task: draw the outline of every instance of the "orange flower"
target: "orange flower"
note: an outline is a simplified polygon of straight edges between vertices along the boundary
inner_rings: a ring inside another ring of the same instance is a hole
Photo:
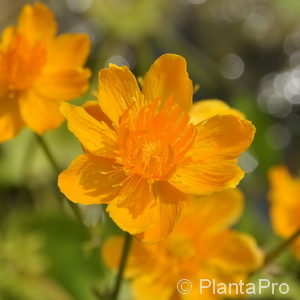
[[[284,238],[288,238],[297,231],[300,227],[300,177],[293,178],[290,174],[288,170],[285,166],[277,166],[270,169],[269,176],[270,181],[271,185],[271,189],[269,193],[269,197],[271,204],[271,219],[273,227],[276,233],[280,236]],[[300,259],[300,237],[293,243],[293,249],[295,254],[298,259]]]
[[[87,153],[80,156],[59,177],[59,188],[71,201],[84,204],[108,203],[107,210],[115,222],[124,230],[134,234],[139,234],[139,238],[148,241],[157,241],[163,239],[170,233],[180,214],[188,194],[204,195],[237,185],[245,173],[237,166],[237,157],[248,148],[252,141],[255,129],[250,122],[233,115],[218,114],[220,103],[213,104],[216,115],[204,108],[202,113],[197,112],[194,119],[196,125],[190,122],[189,112],[192,108],[192,98],[193,88],[187,72],[184,58],[169,53],[158,58],[144,78],[143,89],[140,91],[137,81],[127,67],[110,66],[100,71],[99,94],[99,102],[88,102],[83,108],[67,104],[62,105],[62,112],[68,121],[69,128],[81,142]],[[228,114],[232,113],[228,107]],[[213,117],[206,118],[206,114]]]
[[[47,130],[52,129],[60,125],[63,120],[62,115],[58,112],[61,102],[69,100],[82,94],[87,89],[90,71],[81,67],[86,60],[90,47],[90,42],[88,36],[84,34],[63,34],[56,37],[57,27],[52,12],[45,6],[37,2],[34,6],[25,5],[21,12],[16,26],[7,28],[3,31],[0,46],[0,141],[5,141],[15,137],[23,127],[27,126],[35,132],[41,134]]]
[[[243,195],[239,190],[231,189],[191,201],[186,207],[179,222],[166,240],[158,244],[151,244],[141,243],[134,239],[125,273],[126,278],[132,280],[133,300],[149,300],[155,299],[164,300],[197,299],[221,300],[222,296],[213,295],[212,289],[204,289],[205,293],[201,298],[199,290],[199,279],[215,279],[217,283],[235,283],[241,280],[247,283],[247,275],[261,266],[263,259],[263,254],[258,248],[254,239],[250,236],[227,228],[234,224],[241,215],[243,208]],[[122,246],[122,237],[112,237],[105,241],[102,249],[103,259],[110,268],[117,268]],[[187,295],[181,295],[177,290],[177,284],[180,279],[188,279],[193,285],[192,291]]]

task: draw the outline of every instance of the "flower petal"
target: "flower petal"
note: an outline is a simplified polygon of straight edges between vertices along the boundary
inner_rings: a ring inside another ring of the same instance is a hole
[[[143,233],[137,235],[137,238],[145,242],[151,243],[158,242],[165,239],[172,231],[180,216],[185,202],[187,201],[187,196],[182,193],[167,182],[161,182],[153,183],[153,190],[154,196],[156,200],[156,204],[154,209],[158,210],[158,221],[155,223],[149,225]]]
[[[190,219],[197,218],[197,227],[202,229],[205,234],[216,234],[222,230],[226,229],[235,224],[241,215],[243,210],[244,199],[243,195],[239,189],[228,189],[223,191],[215,193],[209,196],[203,197],[197,197],[187,205],[184,214],[185,218]],[[194,212],[197,211],[197,214]]]
[[[240,118],[245,118],[243,114],[239,111],[230,107],[228,104],[220,100],[216,99],[210,99],[208,100],[201,100],[198,102],[193,104],[191,109],[190,112],[191,121],[193,124],[197,124],[216,115],[234,115]]]
[[[298,196],[300,192],[300,178],[293,178],[289,172],[289,170],[284,166],[279,165],[272,167],[269,171],[269,179],[271,186],[271,190],[269,194],[270,201],[274,204],[280,204],[290,206],[296,206],[299,202]]]
[[[101,256],[103,259],[106,265],[111,269],[117,269],[119,265],[123,247],[124,241],[121,236],[112,236],[114,237],[110,237],[104,241],[103,245],[101,248]],[[125,270],[125,277],[127,273],[128,272],[126,272],[129,266],[129,262]],[[129,260],[131,256],[131,254],[130,253],[129,256]]]
[[[82,144],[85,149],[93,154],[108,158],[114,158],[116,154],[117,148],[115,132],[110,128],[103,122],[99,122],[87,113],[84,108],[66,103],[61,104],[61,112],[66,118],[68,122],[68,127],[71,132],[77,137]]]
[[[300,226],[299,216],[299,212],[295,207],[295,206],[282,203],[273,203],[270,209],[270,214],[274,231],[280,236],[285,238],[289,238]]]
[[[135,103],[140,103],[141,99],[141,95],[139,87],[137,82],[134,76],[129,69],[125,66],[119,67],[110,63],[109,68],[103,69],[99,72],[99,104],[103,112],[117,125],[119,118],[128,107]]]
[[[163,300],[167,299],[174,300],[179,300],[182,298],[173,298],[174,290],[176,290],[176,286],[177,282],[170,282],[169,276],[163,276],[166,274],[156,273],[148,273],[146,274],[141,274],[141,276],[137,277],[133,280],[132,285],[133,295],[135,300]],[[175,291],[178,293],[180,292]],[[199,292],[198,295],[199,298]]]
[[[149,104],[156,99],[160,99],[163,104],[170,98],[186,112],[190,110],[192,104],[193,88],[191,80],[189,78],[187,71],[186,62],[184,58],[178,55],[172,54],[165,54],[158,58],[151,67],[145,77],[143,85],[143,93],[145,97],[145,102]]]
[[[19,109],[19,103],[18,99],[13,98],[9,99],[4,96],[4,98],[0,99],[0,142],[2,142],[6,141],[15,137],[24,126],[24,123],[21,117]]]
[[[78,97],[85,92],[88,87],[88,80],[91,74],[90,70],[81,68],[72,68],[74,69],[69,69],[45,71],[41,77],[35,82],[35,89],[38,93],[47,98],[59,101],[64,101],[72,99]]]
[[[93,100],[89,101],[86,101],[83,105],[82,107],[84,108],[86,112],[98,121],[101,122],[105,122],[109,127],[113,129],[113,125],[111,121],[104,113],[101,109],[98,102],[99,101]]]
[[[204,195],[224,189],[228,188],[232,188],[236,186],[242,178],[244,173],[238,166],[236,160],[240,154],[246,150],[252,142],[255,130],[254,126],[249,121],[243,120],[231,115],[225,115],[221,116],[216,116],[202,122],[197,126],[198,132],[192,149],[187,153],[186,160],[180,164],[170,180],[172,184],[183,192],[200,195]]]
[[[180,215],[183,205],[186,200],[186,196],[166,182],[156,182],[151,187],[147,181],[138,176],[132,176],[122,187],[119,194],[116,198],[107,208],[107,210],[112,218],[118,225],[122,229],[132,234],[138,234],[137,238],[145,242],[153,243],[163,240],[170,234]]]
[[[179,166],[176,171],[170,179],[169,182],[177,188],[183,192],[191,194],[200,195],[208,195],[214,192],[220,191],[225,189],[234,188],[244,176],[244,172],[237,166],[235,161],[221,161],[214,161],[216,162],[208,161],[202,161],[202,164],[190,164],[186,166]]]
[[[224,269],[230,270],[232,272],[236,272],[240,271],[247,272],[253,271],[257,269],[262,265],[264,256],[262,251],[258,247],[255,240],[249,235],[232,231],[227,231],[220,235],[218,239],[217,247],[215,248],[216,252],[212,261],[216,264],[220,266]]]
[[[60,103],[44,97],[40,95],[33,91],[26,93],[20,98],[20,109],[22,117],[27,126],[35,132],[41,134],[48,130],[53,129],[57,127],[61,124],[63,120],[63,116],[59,112],[59,107]]]
[[[26,36],[27,39],[31,41],[42,40],[44,41],[53,38],[56,33],[57,29],[57,25],[54,18],[53,14],[49,8],[38,2],[33,5],[25,5],[22,10],[19,17],[17,26],[18,30],[22,35]]]
[[[174,284],[176,287],[176,282],[172,281],[173,277],[165,276],[161,265],[156,264],[159,258],[151,253],[151,248],[155,248],[156,245],[150,245],[133,240],[131,247],[129,256],[125,271],[125,278],[132,279],[132,290],[134,295],[134,299],[152,300],[153,299],[169,299],[175,289]],[[112,269],[117,270],[120,262],[120,259],[124,241],[121,237],[117,236],[118,237],[113,237],[106,240],[101,250],[103,259],[107,266]],[[159,277],[160,281],[156,281]]]
[[[115,196],[118,190],[118,185],[125,177],[125,175],[121,169],[116,169],[112,160],[97,157],[91,154],[85,154],[87,155],[82,155],[75,159],[70,166],[59,175],[58,180],[58,185],[62,193],[64,193],[67,198],[73,202],[84,204],[94,204],[109,203]]]
[[[119,193],[112,203],[108,205],[107,210],[111,217],[115,222],[122,230],[127,231],[131,234],[137,234],[143,232],[149,225],[156,221],[158,217],[154,208],[155,204],[155,200],[152,193],[151,188],[147,181],[139,176],[135,175],[127,179],[122,185],[122,187]]]
[[[138,242],[137,240],[133,239],[131,246],[127,264],[125,271],[125,277],[129,279],[146,272],[154,266],[152,262],[153,258],[151,255],[151,249],[148,249],[149,245],[146,247],[146,244]],[[118,236],[109,237],[109,238],[105,240],[101,249],[103,259],[107,266],[112,269],[117,270],[119,266],[120,260],[122,254],[122,250],[124,242],[124,238],[118,235]]]
[[[174,290],[173,298],[169,299],[172,300],[199,300],[199,290],[193,288],[190,293],[181,295],[176,288],[175,292]],[[207,289],[203,289],[202,292],[201,296],[201,300],[219,300],[223,298],[220,298],[214,294],[214,290],[211,288]],[[198,277],[194,282],[198,282],[197,281],[198,278],[203,278],[208,279],[208,276],[205,277],[201,276],[203,277],[198,276]]]
[[[90,46],[91,46],[89,37],[85,34],[62,34],[57,37],[53,42],[49,50],[49,56],[47,60],[47,65],[44,67],[47,69],[55,69],[59,70],[61,69],[79,67],[83,66],[87,58],[90,51]]]
[[[16,32],[16,28],[12,26],[8,26],[10,27],[6,27],[2,32],[1,39],[1,45],[3,48],[4,49],[8,46],[10,42],[13,38]]]
[[[300,182],[299,178],[293,178],[285,166],[276,166],[271,168],[269,172],[269,179],[271,184],[271,188],[268,196],[271,203],[270,215],[271,215],[272,224],[276,233],[282,237],[287,238],[291,236],[300,226],[299,211],[300,210],[296,208],[299,207]]]
[[[200,154],[196,156],[196,160],[199,159],[219,158],[224,159],[235,159],[250,146],[253,140],[255,128],[251,122],[249,121],[238,118],[232,115],[225,115],[221,116],[215,116],[202,122],[197,126],[198,130],[198,134],[195,141],[194,148],[191,150],[190,155],[195,154]]]

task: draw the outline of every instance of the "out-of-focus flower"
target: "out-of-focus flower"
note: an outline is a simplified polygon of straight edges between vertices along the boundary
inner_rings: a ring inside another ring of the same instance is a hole
[[[181,219],[167,239],[160,244],[151,244],[141,243],[136,240],[133,241],[125,275],[128,279],[132,279],[132,289],[135,300],[158,299],[162,300],[199,299],[220,299],[219,295],[213,295],[212,289],[206,289],[205,295],[199,295],[199,288],[195,286],[188,295],[182,295],[176,290],[177,282],[182,279],[187,279],[196,284],[201,278],[210,280],[215,279],[217,283],[234,283],[240,280],[247,281],[247,275],[261,266],[263,259],[263,254],[252,237],[228,228],[236,222],[243,210],[243,195],[238,189],[232,189],[220,192],[211,196],[196,198],[187,205]],[[122,237],[112,237],[105,242],[102,251],[103,257],[108,266],[112,268],[117,268],[120,257],[120,249],[122,249]]]
[[[141,92],[134,76],[127,67],[110,66],[100,71],[99,102],[89,102],[83,107],[77,107],[66,103],[62,105],[62,112],[68,121],[69,128],[80,141],[87,152],[77,158],[59,177],[59,188],[71,201],[84,204],[108,203],[107,210],[114,221],[124,230],[132,234],[139,234],[139,238],[146,241],[157,241],[166,237],[171,231],[181,213],[188,194],[205,195],[227,188],[235,187],[245,174],[237,164],[237,157],[248,148],[252,141],[256,129],[250,122],[232,114],[231,108],[227,108],[228,114],[218,114],[221,105],[224,113],[224,104],[220,102],[212,105],[216,113],[207,110],[209,105],[204,105],[202,114],[199,105],[193,118],[197,125],[191,123],[189,113],[192,108],[193,87],[186,70],[186,62],[180,55],[166,54],[157,59],[144,78],[143,87]]]
[[[271,187],[269,194],[269,198],[271,203],[271,219],[274,230],[280,236],[284,238],[288,238],[297,231],[300,227],[300,177],[293,178],[285,166],[275,166],[269,170],[269,176]],[[297,238],[292,247],[297,258],[300,259],[300,238]]]
[[[52,129],[60,125],[64,117],[59,113],[59,107],[62,102],[69,100],[82,94],[88,86],[89,70],[82,67],[89,53],[90,43],[88,36],[84,34],[63,34],[56,37],[57,25],[50,9],[39,3],[32,6],[26,4],[20,14],[17,25],[13,27],[8,27],[3,31],[0,46],[0,141],[5,141],[15,137],[23,127],[27,126],[35,132],[41,134],[47,130]]]

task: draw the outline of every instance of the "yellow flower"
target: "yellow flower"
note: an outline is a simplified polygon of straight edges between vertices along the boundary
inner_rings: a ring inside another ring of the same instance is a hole
[[[132,280],[132,289],[135,300],[148,300],[157,299],[161,300],[200,299],[215,300],[223,297],[213,295],[212,289],[205,289],[205,294],[200,297],[199,288],[200,279],[214,280],[218,283],[235,283],[241,280],[247,283],[247,275],[261,266],[263,259],[263,254],[252,237],[228,228],[234,224],[241,215],[243,208],[243,195],[238,189],[229,189],[210,196],[193,199],[186,207],[179,222],[167,239],[160,243],[156,244],[141,243],[134,239],[125,272],[125,277]],[[122,237],[112,237],[105,241],[102,249],[103,259],[110,268],[117,268],[122,246]],[[177,282],[181,279],[188,279],[194,285],[192,291],[187,295],[181,295],[177,290]]]
[[[35,132],[41,134],[47,130],[52,129],[60,125],[64,117],[59,113],[59,107],[62,102],[69,100],[82,94],[87,89],[90,71],[82,67],[89,53],[90,43],[88,36],[84,34],[63,34],[56,37],[57,27],[54,17],[50,9],[39,3],[32,6],[26,4],[20,14],[17,25],[13,27],[8,27],[3,31],[0,46],[0,142],[8,140],[16,136],[23,127],[27,126]]]
[[[273,227],[276,233],[280,236],[284,238],[288,238],[297,231],[300,227],[300,201],[299,197],[300,193],[300,177],[293,178],[290,174],[288,170],[285,166],[277,166],[270,169],[269,176],[271,187],[269,194],[269,199],[271,203],[271,219]],[[295,254],[298,259],[300,259],[300,237],[293,243],[293,249]]]
[[[69,128],[80,141],[87,153],[78,157],[59,177],[59,188],[71,201],[84,204],[108,203],[107,209],[111,217],[122,229],[131,233],[146,241],[157,241],[163,239],[170,233],[180,214],[188,194],[204,195],[237,185],[245,173],[237,165],[237,157],[248,148],[252,141],[255,129],[251,122],[236,116],[220,114],[206,119],[203,115],[209,114],[206,109],[198,116],[199,122],[195,125],[190,122],[189,113],[192,107],[192,98],[193,88],[187,72],[184,58],[171,54],[166,54],[157,59],[145,76],[142,92],[134,76],[127,67],[110,66],[100,71],[99,94],[99,102],[88,102],[83,108],[67,104],[62,104],[62,112],[68,121]],[[214,108],[217,113],[221,103],[213,103]],[[232,111],[228,107],[228,114]]]

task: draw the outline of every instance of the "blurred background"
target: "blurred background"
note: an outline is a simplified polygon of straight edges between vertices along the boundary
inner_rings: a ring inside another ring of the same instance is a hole
[[[261,247],[267,250],[276,245],[279,240],[272,232],[269,219],[267,198],[268,188],[267,171],[271,165],[282,163],[287,165],[296,175],[300,167],[300,5],[300,0],[50,0],[42,1],[53,10],[59,24],[59,32],[86,32],[92,40],[92,50],[88,63],[94,74],[89,91],[81,98],[72,102],[78,104],[95,98],[98,70],[110,63],[129,66],[137,76],[143,76],[156,57],[167,52],[181,54],[187,59],[190,78],[201,87],[195,95],[194,101],[212,98],[221,99],[244,112],[257,128],[255,140],[251,149],[240,158],[240,164],[247,173],[240,186],[246,196],[246,205],[244,214],[237,226],[238,229],[254,235]],[[0,300],[91,300],[111,286],[113,275],[104,266],[99,253],[99,247],[106,236],[119,231],[106,217],[101,206],[81,207],[87,227],[79,225],[66,204],[62,211],[57,200],[60,196],[56,186],[56,174],[49,164],[31,132],[25,128],[15,140],[0,145]],[[58,129],[46,134],[45,138],[61,169],[65,168],[82,150],[77,140],[67,130],[65,124]],[[288,251],[264,276],[273,276],[278,281],[290,282],[292,299],[300,299],[300,264],[294,261]],[[0,29],[15,23],[18,14],[23,5],[35,1],[9,0],[0,0]],[[121,299],[130,299],[125,287]]]

